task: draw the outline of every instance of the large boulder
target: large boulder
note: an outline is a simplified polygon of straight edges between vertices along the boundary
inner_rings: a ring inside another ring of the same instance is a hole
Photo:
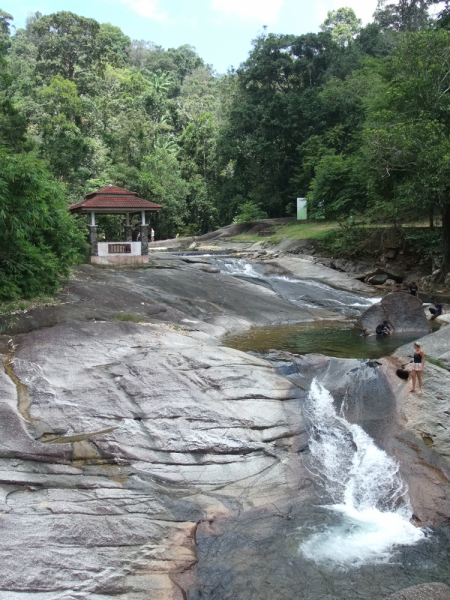
[[[388,597],[386,600],[450,600],[450,588],[446,585],[442,583],[427,583],[408,588]]]
[[[373,275],[373,276],[369,278],[367,282],[372,285],[380,285],[384,284],[387,280],[389,276],[385,273],[381,273],[379,274]]]
[[[422,302],[419,298],[403,292],[388,293],[379,303],[373,305],[362,314],[357,321],[356,327],[362,329],[367,329],[373,332],[379,324],[386,320],[398,332],[412,331],[425,332],[430,332],[431,330],[424,314]]]

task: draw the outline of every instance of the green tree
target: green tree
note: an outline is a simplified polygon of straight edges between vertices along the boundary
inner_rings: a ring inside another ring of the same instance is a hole
[[[430,21],[428,10],[431,5],[436,3],[435,0],[399,0],[397,4],[389,3],[388,5],[388,0],[378,0],[378,4],[377,9],[374,15],[376,21],[382,29],[393,29],[397,31],[416,31],[420,29],[425,28],[429,25]]]
[[[68,11],[62,11],[42,17],[35,21],[32,27],[32,32],[38,36],[39,40],[37,60],[40,71],[49,75],[59,75],[72,80],[83,74],[92,72],[103,73],[107,62],[115,64],[116,56],[113,50],[113,41],[110,35],[101,31],[100,25],[94,20],[85,18]]]
[[[286,215],[286,208],[299,194],[297,183],[299,158],[299,150],[312,135],[320,134],[331,125],[324,117],[320,97],[322,86],[333,74],[338,73],[340,78],[346,77],[350,69],[345,60],[353,51],[352,46],[340,47],[334,43],[330,32],[300,36],[268,34],[257,38],[249,58],[238,71],[237,83],[228,113],[228,120],[220,130],[217,142],[217,154],[220,159],[221,204],[228,213],[228,206],[232,207],[234,216],[236,207],[233,198],[253,202],[260,206],[272,217]]]
[[[356,154],[345,158],[342,154],[338,155],[329,154],[322,157],[315,170],[315,176],[311,184],[311,188],[307,196],[309,213],[311,217],[325,217],[329,219],[339,219],[350,215],[356,212],[363,213],[368,204],[366,171],[364,159]]]
[[[330,31],[332,38],[339,46],[346,46],[351,42],[361,29],[362,21],[356,17],[355,12],[350,8],[341,8],[334,11],[328,11],[327,16],[324,22],[320,27],[322,31]]]
[[[129,37],[124,34],[120,28],[110,24],[111,23],[102,23],[100,26],[100,33],[104,38],[108,38],[111,42],[111,51],[117,55],[122,62],[127,62],[129,58],[129,54],[131,46],[131,41]]]
[[[374,182],[376,202],[394,215],[406,209],[423,215],[435,208],[440,212],[442,219],[443,243],[442,250],[443,274],[450,272],[450,97],[448,90],[448,81],[450,77],[450,32],[442,30],[430,30],[407,35],[385,63],[384,76],[390,83],[369,115],[366,138],[367,150],[375,172]]]
[[[150,87],[157,93],[168,94],[171,89],[175,84],[173,76],[169,72],[158,70],[149,77]]]
[[[160,238],[175,237],[176,233],[183,228],[187,215],[187,206],[186,199],[189,193],[189,185],[182,177],[179,164],[175,156],[165,148],[156,148],[153,153],[145,157],[142,164],[139,190],[143,197],[162,205],[163,209],[158,217],[158,234]]]
[[[73,218],[67,210],[67,203],[62,186],[57,183],[41,163],[32,156],[23,153],[12,155],[4,147],[0,151],[0,300],[21,297],[31,297],[36,295],[53,293],[58,287],[62,277],[67,275],[70,263],[79,258],[85,247],[84,235]]]
[[[50,116],[58,116],[63,115],[73,122],[81,113],[81,107],[82,103],[79,97],[76,84],[72,81],[63,78],[59,75],[52,78],[49,85],[41,89],[39,93],[39,97],[46,113]]]
[[[13,78],[7,69],[7,64],[5,58],[0,55],[0,146],[6,146],[12,150],[16,150],[21,149],[25,141],[25,135],[27,126],[27,122],[23,116],[14,105],[10,98],[10,89],[12,86]]]
[[[254,203],[250,201],[242,204],[239,208],[239,210],[234,219],[235,222],[249,223],[253,221],[267,218],[267,213],[261,210],[261,208]]]
[[[214,161],[214,154],[216,131],[215,123],[211,114],[204,114],[190,123],[183,133],[180,139],[180,143],[183,149],[183,153],[186,158],[190,158],[196,165],[196,169],[207,182],[211,173],[211,167],[210,162]]]
[[[14,20],[12,15],[0,9],[0,49],[1,53],[5,53],[10,44],[9,35],[10,37],[11,21]]]
[[[204,62],[197,53],[195,48],[187,43],[175,49],[171,48],[167,51],[167,53],[173,61],[176,67],[176,75],[179,81],[180,87],[183,83],[185,78],[199,68],[204,66]]]

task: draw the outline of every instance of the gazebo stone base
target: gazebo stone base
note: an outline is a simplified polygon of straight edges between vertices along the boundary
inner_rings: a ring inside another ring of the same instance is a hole
[[[126,255],[120,254],[122,255],[96,256],[91,256],[90,259],[91,264],[106,265],[143,265],[148,264],[149,259],[148,255]]]

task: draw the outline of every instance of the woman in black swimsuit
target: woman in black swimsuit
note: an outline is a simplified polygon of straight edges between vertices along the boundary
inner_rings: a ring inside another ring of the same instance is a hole
[[[425,362],[425,355],[420,342],[415,342],[414,345],[415,352],[413,358],[412,383],[412,388],[408,391],[415,392],[416,378],[417,377],[419,383],[419,387],[418,394],[422,394],[422,375],[423,369]]]

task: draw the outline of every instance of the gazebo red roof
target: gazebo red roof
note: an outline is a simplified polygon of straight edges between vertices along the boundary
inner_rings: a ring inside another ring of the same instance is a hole
[[[152,211],[159,211],[163,206],[138,197],[136,192],[132,192],[112,185],[110,185],[93,192],[87,194],[83,200],[70,206],[68,210],[72,212],[94,212],[99,211],[105,213],[109,211],[116,213],[124,212],[143,211],[141,210]]]

